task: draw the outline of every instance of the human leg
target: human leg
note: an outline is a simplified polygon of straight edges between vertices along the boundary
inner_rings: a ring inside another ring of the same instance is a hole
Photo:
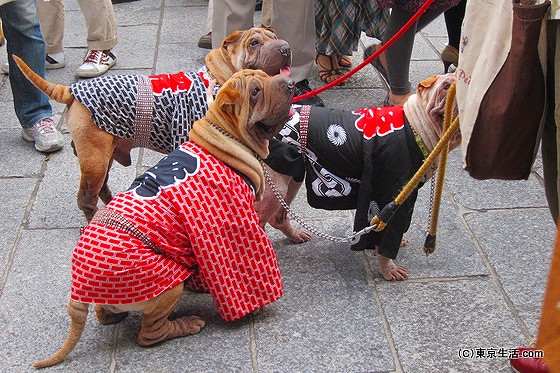
[[[34,0],[19,0],[0,6],[0,17],[3,21],[3,28],[7,44],[8,59],[10,66],[10,73],[9,78],[12,89],[16,114],[23,128],[30,128],[39,120],[52,115],[52,109],[47,96],[30,83],[16,66],[10,55],[15,54],[24,60],[32,70],[42,77],[46,74],[44,60],[46,46],[41,34],[40,26],[37,20]]]
[[[463,0],[455,6],[448,9],[444,12],[444,16],[448,38],[448,44],[456,49],[460,48],[459,47],[461,30],[461,26],[464,18],[466,5],[466,0]]]
[[[337,0],[333,1],[319,0],[315,0],[315,9],[316,49],[317,53],[316,62],[319,72],[320,78],[326,83],[330,83],[343,75],[341,63],[347,67],[352,65],[349,57],[356,48],[361,31],[360,23],[358,20],[358,14],[359,8],[353,3],[346,0]]]
[[[208,32],[200,37],[198,41],[198,46],[199,48],[208,49],[212,49],[212,24],[213,4],[213,0],[209,0],[208,2],[207,15],[207,28]]]
[[[272,22],[272,26],[279,38],[287,41],[290,45],[292,52],[292,59],[291,76],[296,82],[296,96],[312,91],[310,89],[308,79],[311,75],[313,67],[315,55],[315,24],[314,5],[313,0],[273,0]],[[322,100],[317,96],[297,102],[306,105],[324,106]]]
[[[272,21],[271,22],[272,12],[272,0],[263,0],[262,11],[262,16],[261,25],[265,27],[271,27]]]
[[[427,9],[415,24],[410,27],[404,34],[389,47],[385,53],[387,73],[390,87],[389,100],[396,105],[402,105],[412,93],[412,87],[409,78],[410,61],[416,33],[440,15],[444,9]],[[413,14],[405,10],[396,7],[392,11],[387,26],[384,44],[403,27]]]
[[[63,45],[65,18],[65,9],[63,0],[57,0],[43,1],[41,0],[37,2],[37,17],[41,26],[41,30],[46,43],[46,69],[56,69],[64,67],[66,63],[63,49]]]
[[[87,78],[95,77],[103,74],[116,63],[116,56],[110,51],[118,44],[117,31],[117,25],[113,7],[111,0],[78,0],[78,1],[86,22],[88,51],[83,63],[76,71],[76,76]]]
[[[0,17],[3,21],[3,29],[7,44],[7,48],[10,71],[9,77],[13,96],[15,113],[23,130],[22,135],[26,140],[35,142],[37,150],[48,152],[60,149],[63,145],[63,136],[55,129],[52,117],[52,109],[48,97],[33,85],[16,66],[11,55],[16,55],[23,59],[36,73],[44,78],[45,72],[45,55],[46,45],[41,32],[39,23],[36,16],[36,5],[35,0],[19,0],[0,5]]]
[[[448,38],[448,43],[441,52],[441,57],[444,67],[445,72],[449,71],[449,66],[452,65],[457,66],[458,62],[458,52],[460,40],[461,27],[464,17],[466,5],[466,0],[462,0],[459,4],[446,10],[444,14],[445,21]]]
[[[229,0],[213,0],[212,25],[212,47],[216,49],[220,47],[225,37],[235,30],[245,30],[253,27],[253,20],[255,8],[255,1]]]
[[[85,19],[87,30],[87,41],[88,49],[93,50],[110,50],[116,46],[118,42],[117,31],[117,24],[113,6],[110,0],[79,0],[79,5]]]

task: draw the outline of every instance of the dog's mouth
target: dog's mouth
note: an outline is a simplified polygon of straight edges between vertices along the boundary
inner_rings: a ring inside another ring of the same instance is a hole
[[[288,65],[284,65],[286,66],[281,67],[279,71],[279,74],[284,75],[289,77],[291,73],[291,67]]]
[[[287,115],[274,118],[269,118],[265,121],[260,121],[255,124],[254,128],[256,132],[258,137],[261,141],[266,140],[270,140],[279,133],[282,128],[289,120],[295,113],[295,110],[291,105]]]

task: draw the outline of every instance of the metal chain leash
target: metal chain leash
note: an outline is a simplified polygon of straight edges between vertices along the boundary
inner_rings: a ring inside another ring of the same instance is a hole
[[[353,232],[353,234],[347,237],[343,237],[333,236],[320,231],[316,228],[311,226],[305,222],[297,215],[293,211],[288,204],[283,198],[277,188],[274,184],[271,177],[266,168],[264,162],[260,159],[261,164],[263,167],[264,175],[268,185],[271,189],[273,193],[290,217],[303,227],[314,235],[333,242],[342,243],[349,243],[353,244],[357,243],[362,235],[367,233],[376,228],[377,225],[369,226],[357,232]]]

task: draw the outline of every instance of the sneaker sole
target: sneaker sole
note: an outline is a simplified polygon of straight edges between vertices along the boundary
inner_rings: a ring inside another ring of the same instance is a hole
[[[47,70],[60,69],[66,66],[66,63],[64,62],[60,62],[62,63],[53,64],[47,63],[45,67],[46,69]]]
[[[116,60],[112,60],[114,61],[112,63],[107,66],[109,66],[107,70],[107,71],[103,72],[93,71],[82,71],[76,70],[75,75],[75,76],[83,78],[91,78],[100,76],[104,74],[111,68],[116,64]]]

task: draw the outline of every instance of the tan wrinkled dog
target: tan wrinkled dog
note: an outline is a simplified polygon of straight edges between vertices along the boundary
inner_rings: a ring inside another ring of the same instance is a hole
[[[281,139],[283,146],[272,148],[267,162],[272,168],[266,167],[276,188],[288,205],[292,202],[304,180],[307,187],[307,200],[312,207],[333,210],[356,209],[355,231],[370,226],[366,214],[371,201],[377,202],[381,208],[394,199],[420,166],[424,156],[433,149],[443,134],[445,104],[449,87],[456,79],[452,73],[430,77],[419,83],[416,94],[409,97],[402,109],[406,123],[398,131],[393,129],[392,119],[383,118],[377,123],[372,116],[369,122],[365,113],[374,112],[379,108],[362,109],[364,114],[333,109],[313,107],[307,116],[306,145],[301,151],[301,117],[297,113],[276,138]],[[386,280],[403,280],[407,278],[406,270],[395,265],[393,260],[402,241],[402,235],[408,228],[406,221],[410,219],[407,212],[412,211],[414,197],[405,202],[410,205],[401,207],[386,229],[379,233],[371,233],[351,246],[355,250],[380,248],[381,255],[377,255],[380,272]],[[311,235],[292,226],[288,214],[273,193],[272,188],[267,188],[264,199],[255,204],[263,227],[267,223],[283,232],[291,241],[299,243],[311,240]],[[378,136],[367,137],[361,124],[376,128]],[[450,150],[460,145],[461,137],[458,131],[450,140]],[[376,241],[369,238],[377,234]]]
[[[75,347],[85,327],[89,305],[81,299],[93,299],[100,324],[114,324],[124,319],[129,311],[143,311],[138,341],[139,345],[148,346],[170,339],[197,333],[204,327],[204,321],[196,316],[184,316],[174,320],[167,319],[183,292],[184,281],[201,275],[211,268],[213,273],[227,272],[231,278],[227,284],[211,279],[227,277],[222,275],[204,277],[204,282],[213,297],[221,317],[228,321],[233,321],[279,298],[283,292],[281,278],[273,247],[266,234],[258,225],[258,218],[252,206],[254,199],[262,198],[264,185],[262,168],[257,157],[266,158],[270,138],[275,136],[293,113],[291,106],[295,83],[283,74],[271,77],[261,71],[241,70],[223,85],[205,116],[194,124],[190,140],[168,155],[136,181],[128,191],[117,194],[109,204],[100,210],[86,228],[73,252],[71,298],[67,307],[71,322],[68,338],[59,351],[49,358],[35,363],[36,369],[60,363]],[[218,206],[229,203],[231,209],[224,208],[217,214],[188,204],[205,203],[196,196],[203,195]],[[159,192],[147,197],[136,189],[147,185],[150,191],[156,185]],[[184,178],[173,178],[189,168],[193,159],[197,166]],[[237,236],[223,233],[224,226],[236,226]],[[148,299],[140,302],[115,301],[116,295],[121,299]],[[164,218],[157,219],[155,210],[165,210]],[[196,232],[198,221],[203,232],[195,238],[192,231]],[[153,289],[155,294],[145,294],[140,289]],[[243,265],[237,265],[236,260],[243,260]],[[153,230],[156,219],[158,228]],[[212,260],[217,257],[227,260]],[[150,269],[142,271],[148,264]]]
[[[109,172],[113,159],[124,166],[131,165],[130,150],[134,147],[144,147],[166,154],[188,139],[187,135],[194,122],[205,114],[214,83],[218,87],[236,72],[242,69],[260,69],[270,75],[288,71],[291,63],[291,53],[288,43],[277,38],[272,30],[264,28],[254,28],[244,31],[235,31],[225,38],[220,48],[210,51],[205,58],[206,71],[174,74],[162,74],[148,77],[136,75],[106,75],[93,79],[80,81],[69,86],[57,85],[44,80],[33,72],[18,58],[13,58],[28,79],[51,98],[68,106],[66,120],[80,166],[81,177],[77,198],[78,205],[89,222],[96,211],[99,198],[106,204],[111,200],[112,194],[107,184]]]

